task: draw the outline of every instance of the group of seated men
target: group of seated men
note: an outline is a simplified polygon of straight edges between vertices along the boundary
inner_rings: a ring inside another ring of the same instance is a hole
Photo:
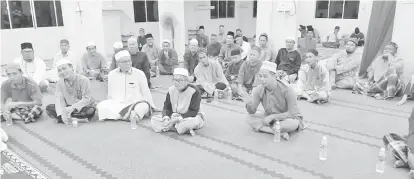
[[[259,91],[258,86],[262,85],[269,89],[276,88],[280,91],[283,85],[287,85],[281,104],[274,104],[266,109],[267,119],[269,123],[282,118],[271,115],[282,113],[290,118],[298,117],[299,112],[295,112],[296,98],[320,104],[328,102],[330,98],[331,90],[337,88],[352,89],[356,93],[366,92],[378,99],[390,99],[403,94],[400,104],[413,97],[413,80],[405,86],[402,81],[403,60],[397,55],[398,45],[392,42],[385,46],[383,53],[375,59],[367,70],[367,78],[359,78],[358,72],[361,61],[361,55],[354,52],[359,42],[355,39],[350,39],[346,44],[345,49],[324,62],[319,61],[317,49],[308,49],[302,61],[302,56],[295,48],[295,38],[289,38],[285,39],[286,47],[280,49],[274,59],[270,58],[271,50],[267,44],[268,38],[266,34],[260,34],[259,39],[259,46],[245,47],[243,37],[239,35],[235,36],[233,32],[228,32],[225,42],[221,46],[219,51],[200,48],[197,39],[192,39],[189,44],[189,49],[184,55],[183,68],[179,68],[177,54],[167,39],[162,42],[163,49],[158,51],[151,34],[145,35],[146,41],[140,52],[137,39],[132,38],[128,39],[128,50],[123,50],[123,43],[115,43],[113,59],[108,71],[105,58],[97,52],[96,45],[91,43],[86,46],[87,51],[78,63],[69,50],[69,41],[62,39],[60,43],[61,51],[54,58],[52,70],[57,76],[45,77],[46,66],[40,58],[35,57],[32,43],[21,43],[21,57],[15,60],[8,66],[6,71],[9,79],[2,84],[2,108],[3,116],[33,122],[41,113],[41,92],[47,90],[49,82],[56,82],[56,100],[54,105],[49,105],[45,108],[49,116],[59,122],[68,123],[71,117],[81,119],[87,119],[92,117],[97,109],[100,120],[111,119],[122,119],[127,120],[131,118],[142,119],[145,115],[150,115],[155,107],[149,91],[151,87],[150,79],[154,67],[165,75],[182,75],[174,79],[175,88],[180,88],[174,95],[189,90],[188,104],[180,110],[173,108],[174,117],[180,114],[183,119],[199,116],[205,119],[197,106],[198,95],[205,96],[210,103],[214,96],[226,97],[227,91],[231,89],[234,99],[241,100],[252,105],[247,105],[249,111],[255,111],[256,99],[263,103],[271,99],[273,94],[265,90]],[[97,104],[91,96],[89,79],[93,78],[108,82],[108,99]],[[167,119],[166,115],[175,119],[164,109],[163,116],[157,120]],[[269,69],[269,64],[273,67],[268,74],[261,74],[260,70]],[[167,95],[165,107],[170,103],[173,97]],[[276,81],[264,80],[273,75]],[[191,115],[183,115],[187,110],[192,111]],[[126,90],[116,90],[123,85]],[[277,85],[265,86],[265,82]],[[220,43],[213,38],[212,43]],[[198,92],[191,92],[193,87]],[[293,95],[295,100],[290,99]]]

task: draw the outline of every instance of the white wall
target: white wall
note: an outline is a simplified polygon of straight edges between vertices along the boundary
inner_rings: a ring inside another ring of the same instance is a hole
[[[201,9],[197,9],[198,6],[210,6],[210,1],[205,0],[203,1],[185,1],[185,18],[186,28],[195,30],[198,26],[203,25],[205,28],[205,32],[208,36],[212,33],[218,33],[220,24],[225,26],[225,32],[230,31],[236,32],[234,31],[239,28],[243,31],[243,35],[251,39],[255,33],[256,27],[256,18],[253,18],[253,1],[236,1],[235,6],[235,18],[231,18],[211,19],[210,14],[210,10]]]
[[[326,36],[333,32],[334,26],[340,26],[341,33],[350,35],[354,31],[355,27],[359,27],[360,31],[366,34],[367,31],[373,2],[370,0],[361,0],[359,7],[359,14],[358,19],[335,19],[315,18],[316,4],[316,0],[309,0],[305,1],[299,1],[298,6],[298,25],[311,25],[319,31],[322,41],[326,41]]]
[[[43,59],[52,59],[55,54],[60,50],[59,45],[59,41],[63,38],[64,34],[63,27],[43,27],[38,29],[31,28],[9,29],[5,29],[1,30],[1,64],[6,64],[10,62],[15,58],[19,56],[21,51],[20,44],[24,42],[30,42],[33,44],[35,55]]]
[[[121,36],[121,21],[120,17],[121,11],[111,11],[107,10],[109,11],[103,11],[103,17],[104,37],[104,48],[107,53],[108,51],[107,55],[112,55],[113,48],[113,44],[116,42],[120,42],[122,41]]]
[[[414,73],[414,54],[412,50],[414,46],[414,34],[412,33],[414,30],[414,20],[406,20],[413,15],[414,9],[414,1],[399,1],[397,4],[394,24],[393,35],[393,41],[399,45],[399,53],[403,58],[405,63],[405,67],[404,71],[405,81],[408,81]]]

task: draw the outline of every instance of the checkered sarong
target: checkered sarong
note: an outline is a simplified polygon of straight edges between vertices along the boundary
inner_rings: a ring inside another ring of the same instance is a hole
[[[406,163],[408,163],[408,150],[407,139],[405,136],[397,134],[392,133],[388,133],[383,137],[383,141],[385,146],[390,151],[397,160],[401,160],[405,162]]]
[[[42,113],[43,110],[42,110],[41,106],[37,105],[33,105],[35,106],[18,107],[11,109],[10,113],[11,111],[12,115],[13,113],[20,117],[25,123],[34,122],[35,122],[35,119],[39,117]]]
[[[401,78],[398,77],[395,69],[389,69],[383,78],[374,84],[370,85],[369,89],[368,90],[370,96],[372,96],[376,93],[377,93],[381,94],[376,98],[379,99],[391,99],[402,94],[404,88],[404,84]],[[354,91],[355,90],[359,92],[362,93],[364,89],[364,83],[362,82],[357,82],[354,87]]]

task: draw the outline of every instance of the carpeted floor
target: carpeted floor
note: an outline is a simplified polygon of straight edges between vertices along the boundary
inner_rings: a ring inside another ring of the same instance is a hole
[[[172,132],[164,134],[152,132],[148,119],[141,122],[136,130],[131,130],[129,123],[120,121],[92,122],[88,124],[81,123],[78,128],[57,124],[44,115],[37,123],[27,124],[17,123],[11,126],[1,126],[11,136],[8,144],[11,150],[50,178],[76,178],[83,179],[106,178],[134,179],[138,178],[171,179],[234,179],[291,178],[304,179],[321,178],[356,179],[379,178],[390,179],[405,178],[408,171],[403,169],[392,169],[392,156],[387,157],[386,172],[382,175],[375,173],[376,157],[382,144],[381,138],[385,132],[405,133],[407,129],[407,119],[413,103],[408,104],[401,109],[385,101],[377,101],[353,95],[348,91],[335,91],[332,103],[317,105],[300,101],[299,105],[309,127],[304,131],[293,134],[289,142],[274,143],[271,135],[256,133],[243,121],[246,113],[242,103],[237,102],[203,103],[202,108],[206,115],[205,127],[197,131],[194,137],[186,135],[180,136]],[[171,77],[162,76],[151,81],[156,85],[162,86],[152,92],[156,106],[161,109],[167,88],[171,83]],[[318,153],[320,140],[323,135],[328,136],[328,160],[323,162],[318,159]],[[95,98],[104,100],[106,91],[102,84],[93,80],[92,89]],[[44,96],[44,105],[53,102],[52,90]]]

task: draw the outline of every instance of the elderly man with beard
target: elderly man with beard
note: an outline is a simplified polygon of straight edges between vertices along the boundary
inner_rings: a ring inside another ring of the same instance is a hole
[[[360,66],[362,55],[354,52],[358,43],[356,39],[351,39],[346,43],[345,50],[338,53],[333,56],[327,62],[327,67],[329,71],[330,78],[329,80],[331,84],[332,89],[340,88],[343,89],[352,89],[356,83],[356,79],[358,76],[358,71]]]
[[[203,127],[204,123],[204,115],[200,110],[201,100],[201,96],[200,92],[196,86],[189,84],[189,78],[188,71],[183,68],[174,68],[174,75],[172,80],[174,85],[169,88],[164,103],[163,111],[162,116],[158,115],[152,117],[151,121],[153,130],[156,132],[166,132],[171,130],[176,131],[180,134],[183,134],[190,131],[191,136],[195,134],[193,130],[199,129]]]
[[[23,73],[23,76],[30,78],[32,78],[36,83],[42,92],[46,92],[49,85],[49,81],[47,80],[46,79],[46,65],[43,60],[38,57],[34,57],[34,51],[33,47],[31,43],[26,42],[21,44],[21,57],[14,59],[13,62],[18,64],[20,65],[20,69]]]
[[[288,37],[285,41],[286,47],[279,50],[277,55],[276,58],[277,70],[286,74],[282,74],[283,76],[286,75],[287,78],[289,83],[292,83],[296,81],[298,77],[298,72],[301,66],[302,60],[301,62],[301,57],[300,53],[296,50],[294,48],[295,43],[295,39],[292,37]]]
[[[362,79],[357,82],[354,87],[354,91],[361,93],[363,93],[365,86],[368,93],[372,94],[376,99],[392,99],[396,96],[402,94],[404,86],[403,80],[403,76],[404,62],[402,58],[397,55],[398,46],[395,42],[391,42],[384,47],[383,53],[376,58],[367,69],[368,79],[364,80]]]
[[[46,112],[50,118],[54,119],[58,123],[63,123],[67,124],[75,119],[78,121],[87,121],[94,116],[95,112],[94,101],[92,98],[90,88],[90,80],[86,77],[82,75],[75,74],[73,65],[70,61],[66,60],[62,60],[57,63],[57,68],[60,79],[58,81],[56,86],[55,99],[55,104],[49,104],[46,108]]]
[[[154,39],[152,35],[153,34],[147,34],[146,36],[145,34],[146,40],[146,44],[142,47],[141,51],[145,53],[146,53],[147,56],[150,63],[151,71],[151,77],[155,76],[156,74],[156,68],[159,63],[159,58],[160,48],[155,45],[154,43]]]
[[[183,65],[184,63],[184,68],[188,70],[190,76],[193,76],[195,67],[198,65],[199,61],[198,52],[197,52],[199,48],[198,47],[198,42],[196,39],[192,39],[189,43],[189,51],[186,51],[184,54],[184,58]]]
[[[247,112],[249,113],[246,120],[247,122],[255,131],[273,134],[275,130],[275,125],[276,121],[280,121],[281,133],[282,138],[289,140],[289,133],[303,128],[304,127],[302,119],[303,119],[297,104],[295,91],[292,87],[276,78],[276,64],[268,61],[264,61],[260,69],[259,74],[260,85],[254,88],[251,96],[246,93],[243,94],[243,100],[246,105]],[[261,103],[265,111],[257,113],[257,109]]]
[[[106,76],[108,70],[106,69],[107,63],[105,59],[101,53],[97,52],[97,48],[95,44],[93,42],[89,42],[86,47],[87,53],[82,56],[81,62],[83,70],[83,74],[91,79],[96,79],[102,81],[106,80],[107,76],[107,74]]]
[[[213,58],[208,58],[206,54],[206,49],[200,49],[198,55],[199,53],[199,58],[200,62],[197,66],[194,71],[194,76],[196,80],[196,83],[200,90],[207,93],[208,100],[208,102],[211,102],[211,96],[218,95],[219,97],[221,93],[217,94],[214,93],[217,88],[220,92],[221,92],[226,90],[229,85],[229,84],[223,72],[222,68],[217,60]]]
[[[117,68],[115,57],[116,53],[122,50],[123,50],[124,46],[123,48],[123,43],[121,42],[115,42],[113,45],[113,50],[114,52],[112,56],[112,61],[110,66],[110,70],[112,70],[116,68]]]
[[[130,55],[130,56],[132,63],[132,67],[133,67],[142,71],[145,75],[147,80],[146,79],[149,88],[153,87],[151,86],[150,77],[151,77],[150,68],[151,68],[150,63],[148,57],[145,52],[140,52],[138,49],[138,43],[136,39],[134,38],[129,38],[128,41],[128,48]]]
[[[178,57],[177,52],[173,49],[171,48],[171,44],[169,40],[164,40],[162,43],[162,49],[158,55],[159,62],[158,64],[159,70],[161,75],[172,75],[173,73],[174,68],[178,67]]]
[[[124,50],[117,53],[115,57],[117,61],[118,67],[110,72],[108,76],[108,99],[100,102],[97,106],[99,120],[102,121],[106,119],[119,120],[126,120],[128,121],[134,119],[138,121],[142,120],[145,116],[150,115],[155,107],[150,90],[148,86],[146,75],[143,71],[132,67],[132,61],[130,52]]]
[[[219,55],[219,58],[221,66],[226,70],[227,64],[231,62],[231,51],[233,51],[235,49],[241,49],[241,47],[234,42],[234,32],[229,31],[226,37],[226,44],[224,44],[221,48]]]
[[[38,86],[36,82],[31,78],[25,77],[19,64],[15,63],[11,63],[6,66],[6,72],[9,80],[4,81],[1,86],[1,102],[2,120],[22,120],[26,123],[34,122],[42,113],[42,95]]]

